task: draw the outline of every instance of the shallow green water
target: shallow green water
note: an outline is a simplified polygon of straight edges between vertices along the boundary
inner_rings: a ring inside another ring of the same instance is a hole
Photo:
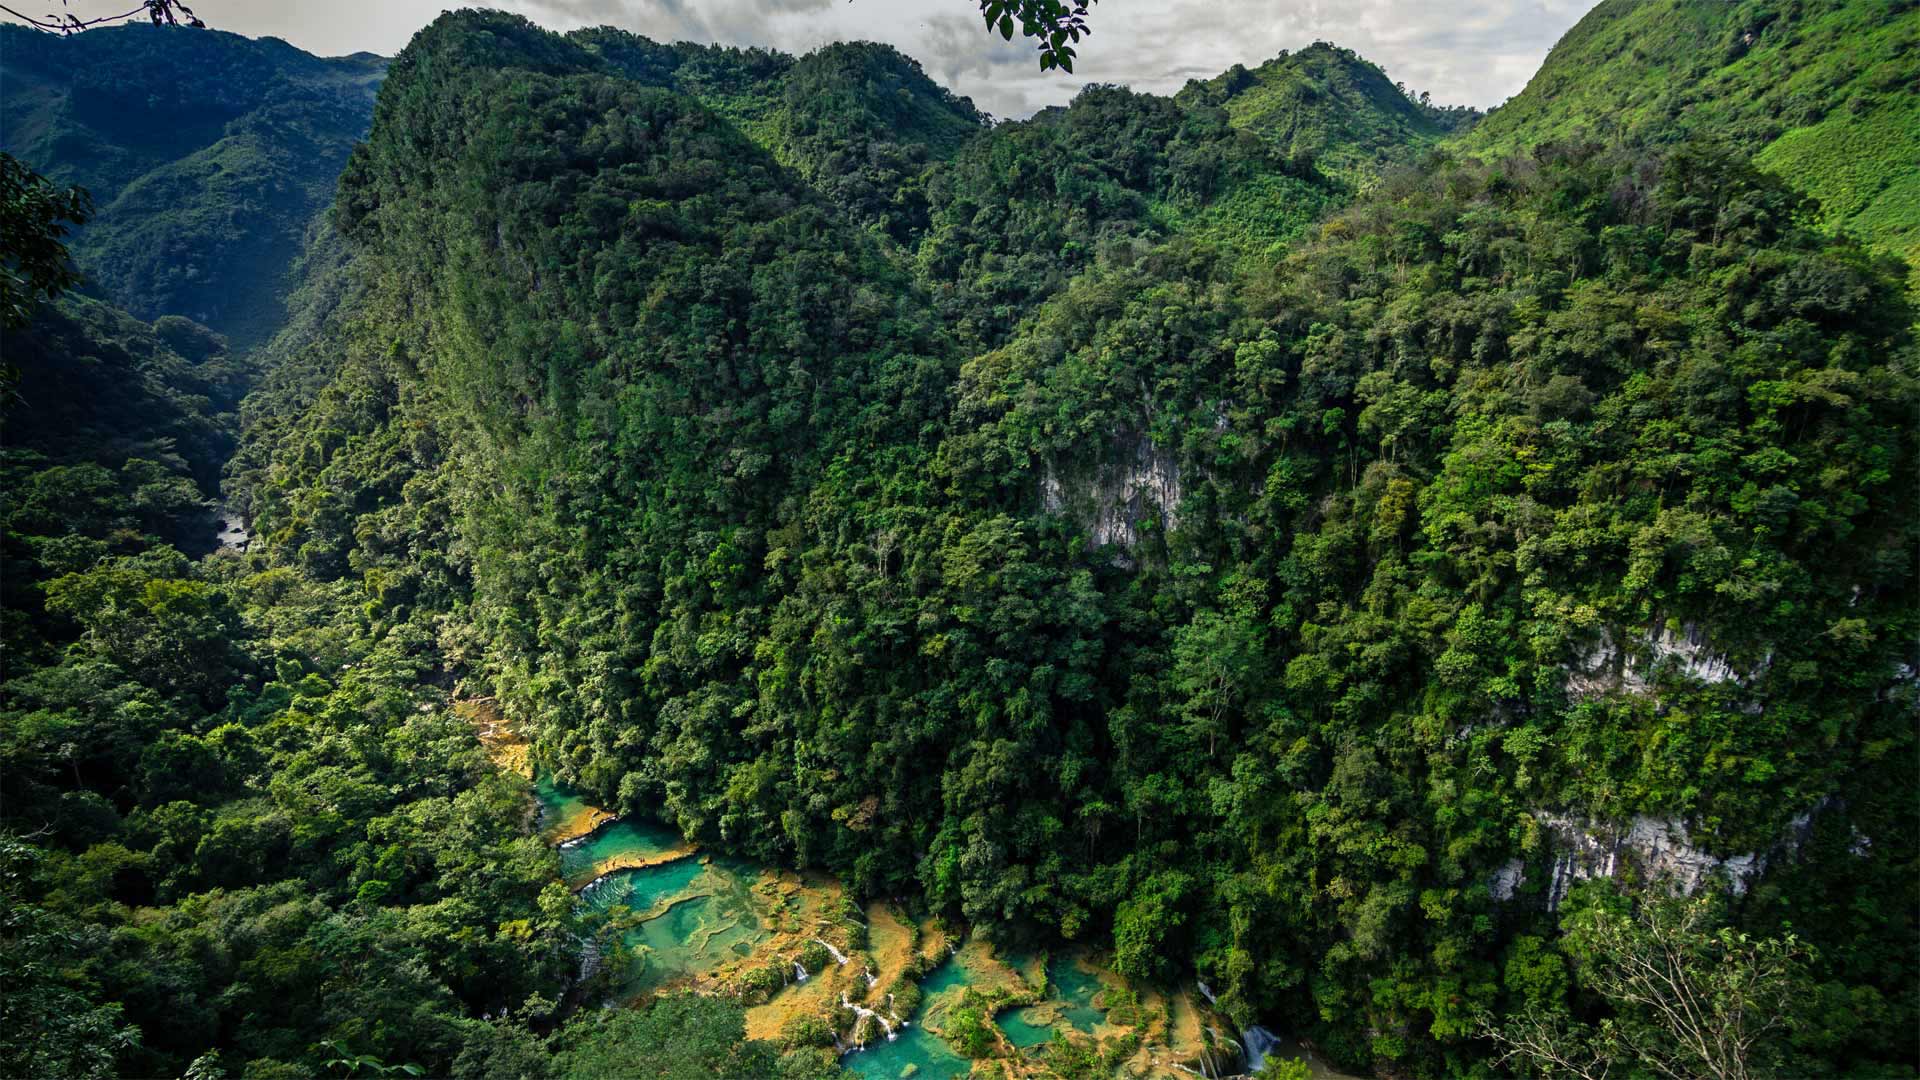
[[[1030,1007],[1011,1010],[996,1017],[995,1022],[1014,1046],[1023,1049],[1041,1045],[1052,1040],[1053,1028],[1040,1021],[1036,1010]]]
[[[750,954],[754,946],[770,936],[753,909],[751,887],[759,876],[759,867],[737,860],[688,857],[645,868],[615,870],[579,893],[580,903],[603,912],[622,905],[633,914],[653,916],[623,932],[622,942],[640,957],[626,991],[631,994],[643,993],[685,976],[710,972],[726,961]],[[629,819],[608,824],[586,837],[559,849],[563,874],[571,879],[587,874],[603,861],[625,855],[657,856],[680,846],[676,832],[655,822]],[[591,805],[541,770],[534,783],[543,831],[590,812]]]
[[[561,823],[587,813],[591,807],[581,795],[559,785],[547,769],[538,769],[534,777],[534,792],[539,808],[538,827],[543,832],[549,831]]]
[[[672,829],[655,822],[624,819],[602,827],[582,841],[562,846],[559,851],[563,876],[570,880],[589,873],[593,867],[608,859],[625,855],[657,856],[680,846],[680,837]]]
[[[950,957],[920,983],[920,988],[923,1001],[931,1003],[935,998],[953,990],[966,986],[972,974],[961,961],[957,954]]]
[[[1097,976],[1083,970],[1069,959],[1058,959],[1048,964],[1048,979],[1053,996],[1063,1003],[1062,1015],[1077,1031],[1090,1034],[1104,1018],[1104,1013],[1093,1005],[1094,996],[1101,990],[1102,986]]]
[[[1093,1005],[1093,998],[1103,988],[1097,976],[1083,970],[1069,958],[1055,958],[1047,964],[1048,994],[1045,1001],[1058,1003],[1058,1016],[1076,1031],[1091,1034],[1104,1018],[1104,1012]],[[1055,1027],[1045,1019],[1045,1014],[1035,1006],[1005,1012],[994,1019],[1014,1046],[1023,1049],[1049,1042]]]
[[[957,1003],[961,993],[974,975],[957,954],[950,957],[919,983],[922,1006],[894,1041],[881,1043],[843,1057],[840,1062],[849,1071],[868,1080],[895,1080],[910,1075],[913,1080],[954,1080],[967,1075],[971,1063],[957,1054],[940,1038],[924,1026],[924,1019],[931,1011]]]
[[[955,1080],[968,1074],[971,1063],[953,1052],[944,1041],[916,1023],[912,1023],[891,1042],[882,1042],[865,1050],[848,1054],[841,1059],[842,1066],[857,1076],[873,1080],[897,1080],[909,1076],[914,1080]]]
[[[637,913],[652,911],[674,900],[709,894],[714,891],[710,883],[695,887],[707,874],[707,868],[693,857],[641,870],[627,870],[614,873],[580,894],[583,902],[598,910],[604,911],[617,905],[625,905]]]
[[[658,913],[623,933],[622,942],[640,956],[639,967],[627,988],[632,993],[645,992],[687,975],[710,972],[726,961],[749,955],[754,947],[770,936],[753,909],[750,887],[759,874],[750,864],[718,859],[704,864],[692,857],[645,869],[616,871],[580,895],[583,903],[603,910],[623,904],[636,913]]]

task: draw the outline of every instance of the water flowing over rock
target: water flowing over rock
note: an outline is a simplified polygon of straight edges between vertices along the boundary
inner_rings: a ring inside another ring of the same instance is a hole
[[[1263,1067],[1269,1055],[1280,1042],[1279,1037],[1269,1029],[1257,1025],[1247,1028],[1243,1033],[1245,1040],[1245,1050],[1244,1061],[1247,1073],[1258,1073]]]
[[[843,1007],[855,1013],[857,1018],[853,1030],[855,1046],[863,1048],[866,1040],[859,1038],[865,1022],[870,1020],[879,1024],[883,1029],[889,1042],[896,1037],[895,1027],[888,1017],[862,1005],[851,1002],[846,992],[842,991],[840,1000]],[[906,1026],[903,1021],[900,1026]]]
[[[219,517],[220,527],[217,533],[217,545],[220,550],[243,552],[247,551],[251,542],[251,537],[242,518],[231,513],[221,513]]]
[[[829,953],[834,959],[838,965],[844,966],[849,962],[849,958],[831,944],[820,938],[811,939],[816,943],[821,944]]]
[[[580,967],[575,981],[583,983],[596,973],[601,963],[601,952],[598,940],[591,938],[577,938],[582,947]]]
[[[803,965],[798,960],[794,960],[795,982],[804,982],[808,978],[808,974]]]

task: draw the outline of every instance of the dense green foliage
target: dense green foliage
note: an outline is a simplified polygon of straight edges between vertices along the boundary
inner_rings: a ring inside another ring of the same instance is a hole
[[[1525,92],[1495,110],[1464,142],[1473,151],[1499,154],[1578,135],[1661,147],[1702,135],[1725,140],[1820,201],[1826,226],[1847,229],[1875,245],[1920,264],[1920,95],[1920,7],[1908,0],[1604,0],[1559,42]]]
[[[82,189],[55,186],[8,154],[0,153],[0,230],[6,235],[4,259],[0,259],[0,326],[14,329],[28,322],[37,304],[78,283],[64,241],[72,228],[91,216],[91,199]]]
[[[543,1037],[560,1019],[583,932],[550,848],[527,834],[526,784],[497,771],[475,745],[468,722],[451,715],[436,620],[372,619],[359,582],[322,579],[225,555],[192,561],[212,540],[211,499],[235,433],[235,387],[244,372],[215,334],[175,316],[148,326],[92,301],[67,300],[7,339],[8,356],[23,376],[4,420],[6,681],[0,684],[1,930],[7,991],[0,1010],[0,1071],[9,1075],[178,1076],[192,1063],[202,1076],[292,1077],[407,1067],[437,1075],[522,1075],[555,1069]],[[603,1075],[590,1051],[694,1054],[683,1039],[591,1027],[558,1035],[571,1075]],[[714,1004],[703,1023],[739,1026],[739,1010]],[[678,1012],[654,1023],[685,1033]],[[712,1075],[687,1063],[664,1075]]]
[[[6,1071],[46,1075],[174,1075],[212,1046],[255,1075],[306,1074],[320,1067],[322,1037],[393,1059],[450,1062],[479,1006],[498,1008],[557,985],[571,913],[547,849],[521,832],[523,789],[497,775],[474,746],[466,724],[447,715],[418,627],[375,639],[355,623],[355,589],[278,572],[253,573],[232,557],[194,563],[180,553],[211,546],[210,499],[234,437],[235,386],[242,372],[215,334],[174,316],[148,326],[96,303],[75,300],[8,338],[8,357],[23,377],[6,417],[6,682],[0,688],[0,801],[12,829],[52,829],[53,845],[43,851],[6,839],[6,929],[9,978]]]
[[[709,848],[837,874],[857,897],[905,897],[999,939],[1095,942],[1131,980],[1205,979],[1233,1022],[1286,1025],[1344,1064],[1400,1075],[1484,1075],[1499,1052],[1487,1025],[1522,1016],[1564,1032],[1654,1030],[1608,979],[1641,880],[1567,885],[1565,823],[1683,822],[1694,859],[1755,856],[1703,879],[1702,951],[1796,935],[1791,1012],[1754,1055],[1796,1075],[1912,1075],[1920,896],[1914,813],[1920,385],[1906,265],[1827,229],[1807,194],[1754,163],[1742,104],[1696,108],[1685,138],[1530,139],[1494,125],[1457,155],[1434,146],[1451,124],[1350,54],[1321,46],[1163,98],[1091,86],[1068,107],[992,128],[890,49],[838,45],[808,56],[656,44],[606,28],[556,36],[504,14],[445,15],[395,59],[253,393],[215,335],[180,319],[144,325],[86,303],[42,314],[22,387],[60,379],[69,357],[121,389],[39,417],[8,415],[8,556],[34,568],[6,597],[9,653],[29,658],[0,689],[0,774],[9,839],[0,932],[39,962],[17,1009],[49,1034],[0,1049],[49,1069],[170,1073],[217,1047],[225,1067],[264,1077],[371,1062],[469,1076],[825,1073],[829,1057],[747,1044],[733,1006],[685,998],[599,1016],[573,974],[584,922],[525,822],[525,785],[491,771],[449,699],[491,693],[561,779],[617,812],[659,817]],[[184,558],[239,410],[245,429],[226,482],[259,539],[248,553]],[[1607,4],[1556,55],[1624,17]],[[1102,1067],[1067,1045],[1063,1075]]]
[[[365,134],[384,61],[367,55],[321,60],[274,39],[252,40],[217,31],[138,25],[109,28],[63,38],[8,23],[0,25],[0,51],[8,57],[0,87],[0,111],[6,118],[0,146],[55,180],[88,190],[99,213],[74,241],[74,256],[98,294],[145,320],[168,314],[192,317],[248,348],[270,336],[284,319],[280,299],[309,223],[332,199],[335,181],[354,142]]]
[[[1325,171],[1363,181],[1388,162],[1405,160],[1452,129],[1471,124],[1477,115],[1470,110],[1438,108],[1409,96],[1404,87],[1393,84],[1383,70],[1350,51],[1321,41],[1296,53],[1284,53],[1252,70],[1238,64],[1213,80],[1191,80],[1176,98],[1184,105],[1210,104],[1224,107],[1234,125],[1254,132],[1292,158],[1317,161]]]
[[[1501,959],[1516,935],[1550,930],[1552,916],[1496,922],[1486,881],[1517,856],[1539,896],[1552,858],[1532,817],[1548,808],[1684,818],[1712,851],[1771,850],[1793,815],[1823,808],[1808,877],[1874,875],[1889,898],[1913,863],[1897,792],[1910,775],[1909,697],[1884,695],[1912,633],[1912,354],[1896,268],[1812,232],[1803,200],[1733,159],[1688,147],[1656,159],[1573,148],[1493,167],[1440,160],[1387,178],[1271,272],[1187,225],[1248,178],[1300,184],[1303,218],[1327,198],[1214,109],[1095,88],[1068,109],[980,136],[929,180],[930,226],[911,252],[896,251],[694,102],[624,80],[597,62],[618,42],[598,31],[592,51],[503,19],[441,22],[395,64],[372,138],[342,187],[348,225],[409,319],[367,317],[357,366],[278,442],[275,460],[305,464],[252,490],[275,551],[321,573],[357,570],[391,612],[451,603],[469,660],[570,780],[629,812],[658,812],[696,838],[772,861],[829,867],[867,894],[915,890],[979,927],[1113,938],[1123,972],[1171,979],[1193,958],[1233,1014],[1312,1020],[1340,1056],[1436,1071],[1503,999]],[[1655,695],[1568,695],[1566,668],[1603,629],[1619,638],[1693,622],[1753,678],[1743,687],[1669,679]],[[1882,1053],[1912,1002],[1900,980],[1912,922],[1890,902],[1872,934],[1831,955],[1832,991],[1881,1002],[1838,1055]],[[1113,477],[1140,462],[1181,479],[1178,518],[1146,512],[1125,552],[1095,542],[1095,524],[1126,509]],[[1825,890],[1780,884],[1755,895],[1750,918],[1817,920]],[[1854,866],[1842,822],[1879,822],[1871,859]],[[402,481],[395,454],[437,467]]]

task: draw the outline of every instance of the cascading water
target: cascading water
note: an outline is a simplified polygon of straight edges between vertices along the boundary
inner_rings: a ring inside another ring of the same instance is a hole
[[[1215,994],[1205,982],[1198,982],[1197,987],[1202,996],[1207,1000],[1209,1004],[1217,1005],[1217,999]]]
[[[1254,1026],[1244,1030],[1245,1042],[1245,1058],[1246,1071],[1250,1073],[1259,1073],[1268,1056],[1280,1042],[1279,1037],[1270,1030],[1260,1026]]]
[[[808,974],[800,961],[794,960],[795,978],[795,982],[803,982],[807,980]]]
[[[819,938],[814,938],[814,942],[822,945],[832,956],[835,960],[837,964],[843,966],[849,962],[849,958],[831,944]]]
[[[601,960],[600,944],[596,938],[577,938],[582,947],[580,966],[576,981],[584,983],[598,970]]]
[[[862,1005],[851,1002],[845,991],[841,991],[841,1005],[856,1014],[855,1033],[859,1032],[863,1020],[870,1019],[880,1024],[884,1030],[889,1043],[896,1038],[896,1032],[893,1024],[888,1018]],[[889,995],[889,1009],[891,1012],[891,995]],[[864,1047],[863,1041],[860,1046]]]

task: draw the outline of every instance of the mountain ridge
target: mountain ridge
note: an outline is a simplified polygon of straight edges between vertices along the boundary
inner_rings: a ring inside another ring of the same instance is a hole
[[[1527,87],[1456,142],[1464,152],[1500,155],[1543,142],[1583,136],[1663,146],[1694,136],[1725,139],[1821,201],[1826,226],[1856,232],[1862,240],[1920,267],[1920,177],[1911,166],[1920,156],[1920,101],[1911,89],[1920,83],[1920,7],[1906,0],[1603,0],[1557,43]]]
[[[141,26],[109,27],[64,39],[10,24],[0,26],[0,43],[10,59],[0,79],[0,107],[9,116],[2,147],[54,179],[88,188],[97,213],[75,236],[72,254],[97,293],[140,318],[184,315],[226,334],[241,350],[261,343],[278,329],[287,279],[313,218],[332,201],[334,181],[371,119],[373,91],[386,62],[376,57],[317,58],[277,39],[250,39],[223,32]]]

